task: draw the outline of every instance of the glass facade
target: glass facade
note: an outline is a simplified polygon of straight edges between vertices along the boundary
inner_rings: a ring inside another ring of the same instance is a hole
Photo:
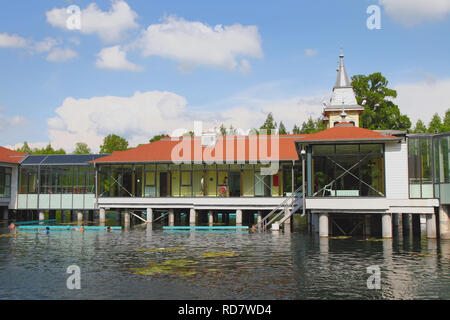
[[[450,204],[450,133],[426,135],[413,135],[408,137],[408,162],[409,184],[409,190],[410,198],[439,198],[442,204]]]
[[[257,196],[266,197],[284,196],[292,191],[292,176],[294,176],[294,183],[297,187],[301,185],[301,165],[296,164],[292,174],[292,163],[282,163],[279,170],[272,175],[261,175],[262,164],[215,164],[211,165],[201,164],[185,164],[179,165],[165,163],[160,164],[106,165],[102,164],[98,166],[98,183],[99,197],[253,197]]]
[[[19,189],[19,194],[94,194],[95,176],[94,168],[89,166],[23,166],[20,168]]]
[[[385,179],[384,148],[383,144],[338,144],[336,145],[312,145],[312,152],[311,166],[312,174],[312,185],[311,183],[312,196],[319,197],[328,197],[332,196],[341,197],[385,197]]]
[[[12,169],[8,167],[0,167],[0,198],[9,198],[11,195],[11,175]]]
[[[409,190],[410,198],[434,198],[433,185],[432,160],[432,136],[424,136],[419,138],[408,138],[408,161],[409,183]]]

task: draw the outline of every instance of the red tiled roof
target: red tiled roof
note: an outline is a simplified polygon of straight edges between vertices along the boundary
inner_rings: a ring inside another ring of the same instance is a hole
[[[19,163],[26,155],[26,153],[22,153],[18,152],[2,147],[0,147],[0,162],[7,163]]]
[[[184,137],[172,139],[167,138],[126,151],[115,152],[111,155],[92,161],[96,163],[113,162],[161,162],[184,161],[223,161],[252,160],[256,161],[267,160],[294,160],[298,159],[294,141],[303,138],[308,135],[281,135],[278,140],[271,136],[246,136],[226,137],[218,136],[217,141],[214,147],[209,147],[201,146],[201,137]],[[271,153],[271,149],[275,150],[279,150],[279,154]],[[278,141],[279,148],[275,148]]]
[[[262,136],[262,135],[227,137],[218,136],[215,147],[207,147],[201,146],[201,137],[185,137],[172,139],[168,137],[158,141],[125,151],[121,151],[115,152],[111,155],[97,159],[91,162],[100,163],[139,162],[162,162],[185,161],[209,161],[213,162],[237,160],[245,161],[278,160],[298,160],[299,158],[296,149],[295,142],[352,141],[368,140],[369,141],[381,141],[394,140],[399,139],[394,136],[384,135],[378,132],[356,127],[342,126],[342,127],[337,126],[314,134],[292,135],[280,135],[278,140],[274,136]],[[275,150],[279,149],[279,154],[271,153],[271,147]],[[275,148],[277,140],[280,148]]]
[[[398,140],[398,138],[394,136],[388,135],[383,135],[382,133],[370,130],[363,128],[352,126],[344,126],[349,123],[340,123],[341,126],[336,126],[329,129],[325,130],[309,135],[301,140],[306,142],[307,141],[311,142],[314,141],[354,141],[367,140],[371,141],[382,140]]]

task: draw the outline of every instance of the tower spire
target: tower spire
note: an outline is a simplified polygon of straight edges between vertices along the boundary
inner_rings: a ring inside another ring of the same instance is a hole
[[[334,88],[346,87],[350,87],[350,82],[347,75],[344,63],[344,55],[341,46],[340,55],[340,60],[337,72],[338,72],[336,82]]]

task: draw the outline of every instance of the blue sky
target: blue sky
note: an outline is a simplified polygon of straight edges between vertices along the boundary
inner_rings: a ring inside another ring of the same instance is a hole
[[[206,126],[219,123],[232,124],[245,130],[260,124],[268,112],[273,112],[277,121],[283,120],[289,129],[305,120],[310,115],[319,116],[322,102],[331,91],[335,80],[339,49],[343,47],[348,75],[382,72],[399,92],[398,104],[414,121],[419,117],[428,122],[433,112],[443,113],[450,105],[450,60],[450,4],[435,11],[428,9],[442,0],[427,1],[426,10],[418,0],[272,1],[151,1],[133,0],[121,1],[97,0],[94,12],[101,18],[83,22],[84,11],[93,1],[18,1],[4,2],[0,14],[0,106],[0,145],[15,146],[25,141],[39,145],[51,142],[55,146],[71,149],[76,141],[86,141],[94,150],[103,136],[113,132],[123,135],[133,144],[144,142],[154,134],[182,127],[191,129],[194,120],[203,120]],[[81,7],[82,31],[70,31],[61,26],[62,18],[49,18],[48,13],[58,9],[64,10],[71,4]],[[379,5],[381,10],[381,30],[369,30],[366,25],[368,5]],[[99,27],[104,16],[120,33],[119,37],[111,30],[114,39],[104,39],[112,34]],[[98,63],[100,51],[113,47],[120,56],[105,54],[103,65]],[[150,26],[169,28],[169,32],[148,31]],[[206,29],[212,32],[206,42],[199,31]],[[214,32],[215,25],[223,25],[222,37],[215,38],[221,32]],[[195,43],[187,56],[187,45],[193,38]],[[108,17],[115,9],[118,23]],[[45,40],[50,44],[46,48],[36,49]],[[241,27],[236,31],[227,28],[237,25]],[[114,9],[118,2],[123,6]]]

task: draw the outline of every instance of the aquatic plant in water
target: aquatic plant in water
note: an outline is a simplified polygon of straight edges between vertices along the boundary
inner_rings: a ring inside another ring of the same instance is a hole
[[[202,254],[201,257],[206,258],[227,257],[233,257],[238,256],[238,254],[234,252],[229,251],[225,251],[223,252],[207,252]]]
[[[191,267],[197,263],[191,260],[183,259],[168,259],[160,263],[152,261],[149,262],[147,267],[135,268],[131,268],[134,272],[134,274],[145,275],[149,276],[154,275],[161,275],[165,274],[168,275],[172,275],[191,276],[197,274],[197,271],[191,269]]]
[[[0,234],[0,238],[15,237],[13,236],[23,235],[19,233],[7,233],[5,234]]]

